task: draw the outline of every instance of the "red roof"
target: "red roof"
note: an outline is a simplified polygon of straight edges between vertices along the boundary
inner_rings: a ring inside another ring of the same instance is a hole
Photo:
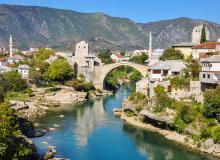
[[[0,62],[4,62],[6,59],[7,58],[0,58]]]
[[[115,55],[119,58],[123,58],[123,56],[119,54],[117,54]]]
[[[203,43],[192,48],[195,49],[215,49],[216,47],[216,45],[220,45],[220,42],[207,42]]]

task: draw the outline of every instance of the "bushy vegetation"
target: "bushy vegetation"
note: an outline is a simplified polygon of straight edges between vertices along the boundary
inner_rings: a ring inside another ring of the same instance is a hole
[[[165,50],[164,53],[160,58],[160,60],[183,60],[184,58],[184,56],[180,50],[176,50],[173,48],[169,48]]]
[[[170,83],[173,88],[178,89],[183,89],[189,87],[190,83],[189,85],[190,82],[189,79],[187,79],[181,76],[174,76],[176,77],[172,77],[170,80]]]
[[[148,102],[148,100],[147,96],[143,93],[139,92],[134,92],[136,93],[132,93],[129,97],[129,101],[133,104],[136,111],[139,112],[145,107],[143,106],[146,106]]]
[[[159,85],[158,86],[154,88],[155,98],[155,112],[162,112],[166,110],[164,109],[171,107],[172,104],[174,100],[170,98],[165,90],[165,88],[163,86]]]
[[[44,79],[50,82],[60,82],[62,83],[72,78],[73,78],[74,73],[73,70],[72,66],[70,66],[68,62],[66,60],[62,59],[57,59],[59,60],[54,61],[49,67],[47,71],[46,71],[44,75]]]
[[[148,59],[148,55],[147,55],[144,53],[143,53],[140,55],[134,56],[130,58],[130,61],[134,63],[140,64],[144,64],[147,59]]]
[[[21,131],[19,130],[19,126],[18,119],[14,112],[10,107],[9,103],[5,102],[0,104],[0,159],[11,160],[18,160],[23,159],[21,160],[35,159],[33,155],[35,151],[32,145],[27,142],[22,135]]]
[[[183,69],[183,74],[185,78],[188,78],[192,80],[199,80],[199,74],[201,70],[201,67],[198,61],[193,59],[191,55],[190,57],[187,58],[186,61],[185,65],[187,66]]]
[[[54,50],[50,49],[40,48],[42,49],[39,49],[35,56],[35,60],[39,61],[43,61],[49,58],[55,54]]]
[[[220,120],[220,87],[219,85],[216,89],[212,90],[206,90],[204,94],[204,115],[208,118],[216,118],[219,122]]]
[[[98,54],[98,58],[101,59],[102,63],[107,64],[113,63],[111,57],[110,57],[112,53],[111,52],[110,50],[106,50],[108,51],[103,51]]]

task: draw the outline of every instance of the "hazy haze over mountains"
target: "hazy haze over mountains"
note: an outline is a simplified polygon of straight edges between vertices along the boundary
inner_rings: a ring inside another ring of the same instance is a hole
[[[156,22],[152,22],[144,24],[137,24],[130,19],[124,18],[111,17],[102,13],[81,13],[67,10],[55,9],[43,7],[35,7],[11,5],[0,5],[0,46],[8,46],[8,39],[10,32],[13,36],[14,44],[14,48],[45,47],[51,47],[60,48],[66,50],[72,50],[74,47],[76,42],[82,40],[86,40],[90,42],[95,49],[107,48],[112,49],[123,49],[130,50],[128,49],[148,48],[148,32],[152,31],[153,37],[153,46],[156,48],[164,48],[168,47],[172,44],[183,42],[191,42],[191,34],[193,27],[204,23],[210,31],[211,36],[211,40],[216,40],[220,35],[220,25],[215,23],[206,21],[189,19],[190,18],[181,18],[170,20],[165,20]]]

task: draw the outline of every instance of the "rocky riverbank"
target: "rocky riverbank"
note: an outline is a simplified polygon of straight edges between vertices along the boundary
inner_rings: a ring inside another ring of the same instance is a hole
[[[174,131],[159,128],[147,123],[142,122],[138,116],[130,116],[132,117],[127,116],[125,112],[119,110],[119,109],[115,109],[117,110],[114,110],[114,114],[122,119],[127,123],[136,127],[137,127],[150,131],[157,133],[163,136],[167,139],[179,144],[189,149],[193,149],[193,150],[204,154],[209,156],[214,156],[213,159],[217,159],[220,158],[220,144],[214,144],[213,140],[211,139],[203,140],[205,141],[201,142],[199,146],[194,141],[190,136],[182,134],[180,134]]]
[[[32,96],[25,100],[26,101],[10,100],[10,101],[12,108],[16,110],[17,111],[19,116],[29,120],[32,121],[39,117],[45,115],[47,110],[51,109],[54,107],[59,107],[63,105],[77,103],[85,101],[89,98],[94,99],[101,98],[99,97],[105,96],[112,95],[112,92],[106,91],[101,91],[83,92],[75,91],[72,87],[62,86],[57,86],[59,87],[41,88],[34,88],[33,91],[34,91]]]

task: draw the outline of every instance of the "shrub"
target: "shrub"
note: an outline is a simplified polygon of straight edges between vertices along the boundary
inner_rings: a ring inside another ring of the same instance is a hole
[[[7,72],[2,74],[2,79],[0,80],[2,80],[1,84],[4,91],[6,92],[10,91],[13,92],[17,92],[24,91],[28,86],[26,80],[22,79],[21,75],[18,72],[14,71],[9,71],[11,72]]]
[[[174,122],[174,127],[175,127],[177,132],[180,133],[184,132],[184,131],[186,127],[186,125],[182,119],[178,118],[176,118]]]
[[[206,90],[204,94],[204,108],[203,112],[206,117],[211,118],[216,118],[216,120],[220,113],[220,86],[219,86],[214,90]]]
[[[176,76],[170,79],[171,86],[175,88],[176,89],[183,89],[188,87],[189,85],[189,80],[179,76]]]
[[[174,101],[174,100],[170,98],[165,90],[165,88],[163,86],[159,85],[158,86],[154,88],[155,96],[156,97],[155,100],[155,104],[156,106],[155,111],[157,112],[161,112],[165,111],[166,108],[170,108],[172,105]]]
[[[134,112],[133,111],[129,111],[125,114],[129,117],[131,117],[135,116]]]
[[[79,80],[73,80],[75,81],[70,81],[66,82],[66,85],[69,86],[73,87],[76,91],[84,91],[89,92],[87,91],[95,90],[95,88],[92,82],[83,82]]]
[[[160,58],[162,60],[183,60],[184,58],[184,56],[180,50],[176,50],[173,48],[169,48],[165,50],[164,53]]]

